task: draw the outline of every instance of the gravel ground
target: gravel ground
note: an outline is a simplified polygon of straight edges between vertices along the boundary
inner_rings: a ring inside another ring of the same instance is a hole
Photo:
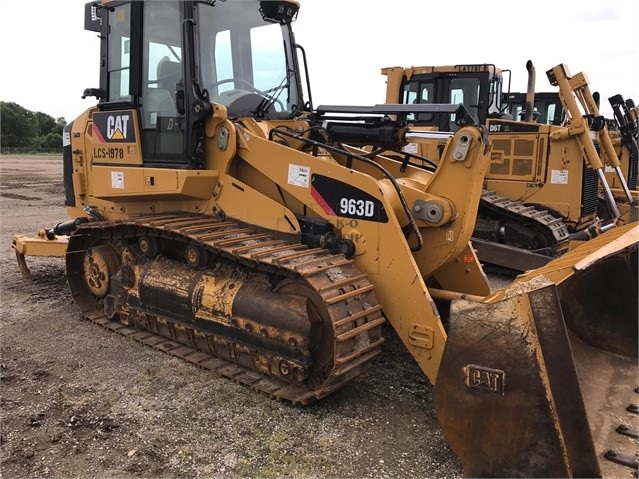
[[[386,343],[372,368],[348,386],[315,405],[300,407],[290,406],[160,352],[124,338],[84,321],[71,297],[64,276],[62,259],[28,258],[34,279],[30,285],[21,278],[10,243],[14,232],[29,235],[65,219],[60,158],[1,157],[0,238],[4,245],[0,250],[2,304],[0,308],[1,368],[1,476],[6,478],[253,477],[346,478],[375,477],[402,478],[427,477],[462,477],[460,464],[442,438],[433,409],[433,389],[389,325],[384,328]]]

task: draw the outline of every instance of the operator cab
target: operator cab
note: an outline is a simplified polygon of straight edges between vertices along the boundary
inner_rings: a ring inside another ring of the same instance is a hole
[[[502,72],[493,65],[487,64],[479,65],[461,65],[438,67],[416,67],[412,69],[410,77],[404,76],[400,89],[400,97],[397,102],[404,104],[443,103],[463,104],[477,124],[485,124],[486,118],[496,117],[500,118],[504,117],[501,101],[502,97]],[[455,122],[454,115],[442,115],[430,113],[410,114],[407,119],[410,123],[419,126],[435,126],[441,131],[455,131],[460,128]]]
[[[100,89],[86,89],[85,96],[99,97],[98,110],[103,111],[134,110],[139,120],[139,134],[145,165],[201,167],[204,157],[203,124],[212,111],[211,102],[223,105],[229,117],[251,116],[262,119],[282,119],[297,116],[304,106],[294,39],[290,24],[296,18],[299,5],[293,1],[243,1],[239,0],[182,2],[158,0],[152,1],[104,1],[85,4],[85,29],[100,32],[101,44]]]
[[[552,125],[563,125],[566,119],[562,103],[557,92],[541,92],[535,94],[533,120],[537,122]],[[515,120],[523,120],[525,113],[526,97],[526,93],[517,92],[508,94],[508,111]]]

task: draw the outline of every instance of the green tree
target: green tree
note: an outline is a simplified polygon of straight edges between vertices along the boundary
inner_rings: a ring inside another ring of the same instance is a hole
[[[43,137],[52,131],[56,124],[55,119],[51,116],[47,114],[40,112],[33,113],[33,117],[38,129],[38,136]]]
[[[41,138],[40,143],[40,148],[62,148],[62,136],[63,135],[51,132],[45,136]]]
[[[55,119],[51,115],[41,112],[33,112],[13,102],[0,102],[0,147],[35,148],[62,148],[62,136],[63,130],[67,123],[63,116]]]
[[[55,125],[51,131],[53,133],[58,134],[62,137],[63,130],[67,123],[64,117],[60,117],[55,120]]]
[[[0,147],[33,147],[37,146],[38,140],[38,128],[34,118],[34,113],[13,102],[0,102]]]
[[[44,148],[62,148],[62,134],[66,121],[62,118],[55,119],[50,115],[40,112],[36,112],[34,115],[34,119],[37,124],[39,133],[38,142],[39,147]]]

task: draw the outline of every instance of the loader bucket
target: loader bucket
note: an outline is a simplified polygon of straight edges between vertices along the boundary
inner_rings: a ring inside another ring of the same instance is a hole
[[[637,387],[639,383],[637,360],[637,246],[639,226],[611,230],[598,245],[586,243],[543,267],[521,275],[510,286],[481,302],[453,301],[447,341],[435,385],[435,406],[444,436],[461,461],[467,477],[630,477],[637,471]]]

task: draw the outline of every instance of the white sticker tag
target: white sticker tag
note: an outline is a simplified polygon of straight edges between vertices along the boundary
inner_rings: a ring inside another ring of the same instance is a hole
[[[310,169],[309,167],[299,165],[289,164],[288,177],[288,183],[291,185],[304,187],[308,188],[309,185]]]
[[[551,184],[568,184],[568,170],[552,170],[551,173]]]
[[[71,145],[71,139],[70,132],[68,131],[64,132],[63,133],[63,147]]]
[[[112,171],[111,176],[112,188],[117,189],[124,189],[124,176],[123,172]]]
[[[403,151],[413,154],[417,154],[418,150],[418,146],[417,143],[408,143],[405,147],[404,145]]]
[[[156,125],[157,123],[157,112],[151,112],[150,115],[150,124],[152,125]]]

